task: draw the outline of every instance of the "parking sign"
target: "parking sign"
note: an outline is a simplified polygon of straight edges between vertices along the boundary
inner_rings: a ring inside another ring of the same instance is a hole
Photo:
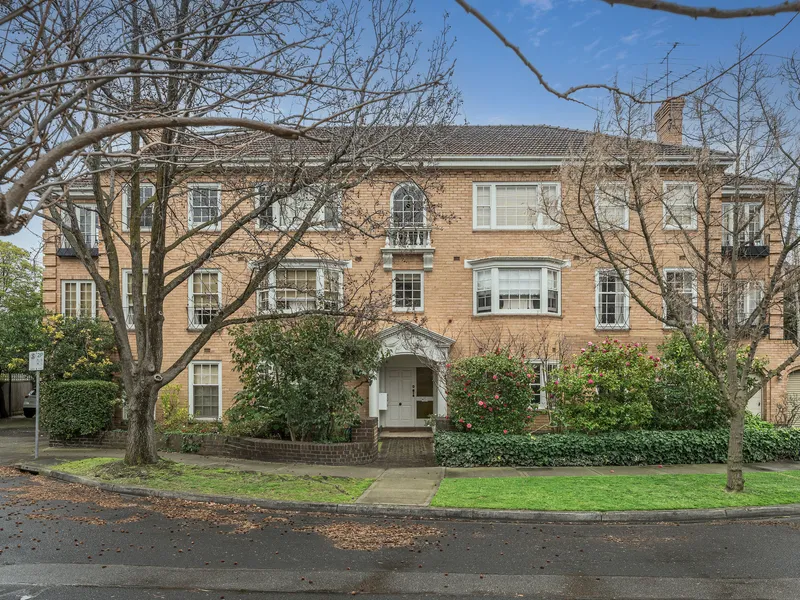
[[[37,351],[35,352],[29,352],[29,370],[34,372],[43,370],[44,362],[44,351]]]

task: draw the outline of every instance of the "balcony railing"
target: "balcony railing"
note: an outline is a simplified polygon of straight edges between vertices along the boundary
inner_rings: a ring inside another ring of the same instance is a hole
[[[211,320],[219,314],[220,310],[218,306],[194,306],[190,305],[188,308],[188,325],[190,329],[202,329],[211,322]]]
[[[59,239],[59,245],[55,254],[60,257],[73,257],[77,256],[77,253],[68,240],[65,235],[62,234]],[[97,234],[83,234],[84,242],[88,249],[91,256],[96,257],[99,255],[99,240]]]
[[[630,328],[630,309],[626,306],[619,306],[615,307],[610,307],[606,310],[596,309],[596,329],[601,330],[626,330]]]
[[[763,258],[769,256],[769,246],[758,241],[751,243],[745,243],[741,242],[738,247],[738,257],[743,258]],[[722,251],[722,256],[731,256],[733,253],[733,249],[732,244],[723,242]]]
[[[392,249],[414,249],[418,248],[422,249],[431,247],[431,234],[432,228],[424,226],[406,226],[394,227],[387,229],[386,247]]]

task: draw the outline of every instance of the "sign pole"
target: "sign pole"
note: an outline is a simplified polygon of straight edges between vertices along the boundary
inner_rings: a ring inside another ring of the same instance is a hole
[[[35,413],[35,453],[34,458],[38,460],[39,454],[39,430],[40,408],[40,371],[36,371],[36,399],[35,406],[36,404]]]
[[[29,371],[36,373],[35,415],[35,441],[34,458],[38,460],[39,452],[39,434],[40,412],[40,396],[41,392],[40,385],[40,373],[43,369],[44,365],[44,351],[29,352]]]

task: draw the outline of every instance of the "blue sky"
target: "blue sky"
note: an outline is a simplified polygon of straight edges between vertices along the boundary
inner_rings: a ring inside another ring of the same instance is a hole
[[[662,97],[666,67],[662,60],[674,42],[681,44],[670,55],[671,80],[684,76],[674,87],[674,93],[686,92],[699,82],[706,67],[735,62],[735,43],[743,33],[750,47],[755,47],[774,34],[790,20],[789,16],[728,20],[698,20],[619,5],[612,7],[599,0],[471,0],[474,6],[493,21],[513,43],[518,45],[552,85],[561,90],[581,82],[613,83],[615,79],[625,88],[659,80],[653,87]],[[595,120],[595,112],[587,107],[561,100],[545,92],[522,63],[473,17],[468,15],[452,0],[416,0],[417,16],[424,24],[426,33],[435,34],[441,26],[443,16],[446,12],[456,41],[453,54],[456,64],[455,80],[463,95],[463,119],[472,124],[522,124],[539,123],[591,129]],[[799,16],[785,31],[762,50],[775,60],[798,50]],[[683,0],[688,4],[734,7],[772,4],[776,0]],[[40,225],[36,222],[31,229],[11,237],[10,241],[27,248],[38,248]],[[579,98],[592,106],[602,101],[597,92],[586,91]]]

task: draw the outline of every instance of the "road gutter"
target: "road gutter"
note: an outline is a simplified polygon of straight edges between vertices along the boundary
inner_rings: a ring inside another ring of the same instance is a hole
[[[20,463],[15,466],[21,471],[71,483],[84,485],[119,494],[141,497],[152,497],[259,507],[265,509],[299,512],[321,512],[340,515],[480,521],[532,523],[652,523],[675,522],[705,522],[725,520],[753,520],[792,517],[800,517],[800,503],[774,506],[638,511],[550,511],[441,508],[426,506],[379,504],[345,504],[267,500],[151,489],[143,487],[112,484],[94,479],[61,472],[50,468]]]

